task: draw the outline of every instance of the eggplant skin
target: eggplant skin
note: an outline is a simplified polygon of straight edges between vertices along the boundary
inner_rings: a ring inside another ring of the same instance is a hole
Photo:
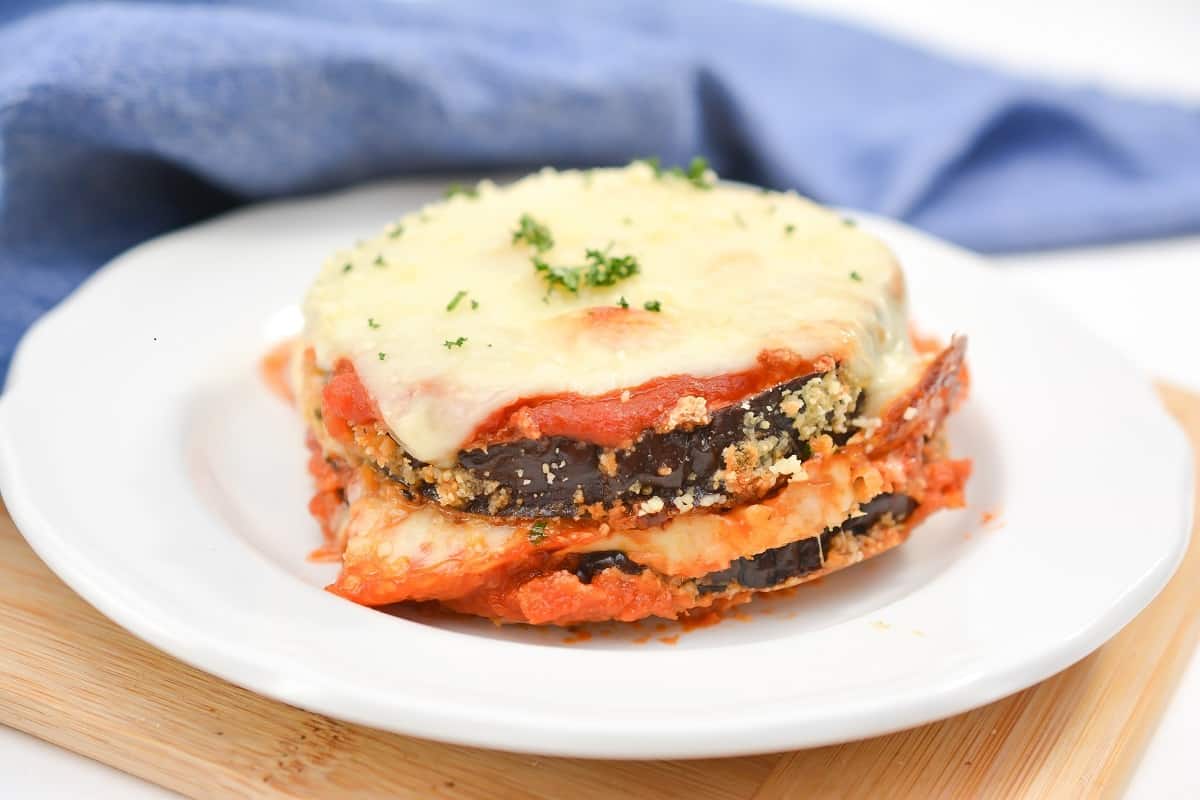
[[[824,557],[834,536],[846,534],[858,536],[865,535],[888,514],[896,522],[902,522],[914,512],[918,503],[906,494],[886,493],[877,496],[860,507],[860,515],[847,520],[837,528],[828,529],[818,536],[803,539],[765,551],[752,557],[738,559],[727,569],[711,573],[697,580],[697,589],[702,594],[727,591],[733,584],[746,589],[768,589],[791,579],[819,569],[824,565]]]
[[[889,514],[892,523],[901,523],[915,511],[918,504],[912,497],[899,493],[883,493],[861,506],[859,515],[848,519],[838,527],[825,530],[820,535],[798,540],[734,562],[726,569],[710,573],[695,580],[696,591],[701,595],[727,592],[731,589],[742,590],[766,590],[822,568],[832,540],[839,535],[865,536]],[[629,575],[638,575],[646,568],[632,560],[623,552],[614,550],[581,553],[570,566],[570,570],[583,584],[590,584],[597,574],[609,568],[615,568]]]
[[[625,573],[635,575],[641,573],[646,567],[631,560],[622,551],[600,551],[580,555],[572,571],[582,584],[590,584],[597,574],[609,568],[616,568]]]
[[[765,496],[787,479],[770,467],[793,456],[802,461],[810,456],[809,440],[827,434],[840,446],[855,432],[850,423],[863,396],[838,370],[814,372],[772,387],[742,402],[713,411],[707,423],[663,432],[647,429],[626,449],[608,449],[591,443],[559,436],[517,440],[459,452],[456,467],[444,471],[414,460],[400,449],[390,463],[375,464],[387,477],[405,486],[412,495],[464,512],[499,517],[540,518],[602,518],[615,508],[637,516],[639,528],[659,524],[670,515],[694,506],[728,508]]]

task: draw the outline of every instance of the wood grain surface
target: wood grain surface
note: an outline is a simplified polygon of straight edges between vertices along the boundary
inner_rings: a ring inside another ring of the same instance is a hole
[[[1159,598],[1119,635],[1087,659],[1039,685],[972,712],[901,733],[843,745],[775,755],[696,761],[597,761],[523,756],[422,741],[333,720],[269,700],[193,669],[141,642],[104,618],[57,579],[33,554],[0,508],[0,721],[190,796],[209,798],[426,798],[669,798],[1089,797],[1118,795],[1200,635],[1200,537],[1195,537],[1182,568]],[[1200,451],[1200,397],[1164,387],[1162,397]]]

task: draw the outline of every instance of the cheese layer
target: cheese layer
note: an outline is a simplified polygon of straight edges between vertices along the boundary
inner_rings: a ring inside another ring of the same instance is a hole
[[[378,237],[333,255],[324,265],[305,302],[305,335],[321,368],[330,369],[338,358],[350,358],[394,437],[417,459],[445,466],[488,414],[523,398],[559,393],[602,394],[670,375],[712,376],[750,369],[764,350],[786,349],[807,359],[833,354],[864,386],[871,406],[878,408],[913,380],[917,363],[908,339],[903,277],[889,249],[835,214],[795,195],[720,182],[708,190],[637,162],[627,167],[584,171],[542,171],[503,188],[488,183],[405,216]],[[588,248],[638,259],[639,273],[607,287],[582,286],[575,294],[549,286],[530,260],[535,254],[553,266],[584,266]],[[555,245],[543,253],[512,237],[524,213],[547,227]],[[645,310],[655,300],[661,311]]]

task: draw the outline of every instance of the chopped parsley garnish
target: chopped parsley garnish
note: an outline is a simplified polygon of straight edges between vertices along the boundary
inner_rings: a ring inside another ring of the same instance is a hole
[[[342,272],[347,273],[353,269],[353,264],[350,262],[346,262],[342,267]]]
[[[381,327],[381,324],[376,322],[374,318],[368,318],[367,323],[369,328],[373,329],[377,329]]]
[[[587,284],[594,287],[614,285],[617,281],[625,279],[637,274],[641,270],[635,257],[631,255],[616,257],[609,256],[606,251],[601,251],[594,249],[586,249],[586,256],[588,263],[585,279]]]
[[[446,190],[444,194],[445,198],[448,199],[460,195],[473,199],[478,197],[478,189],[474,187],[470,187],[457,183],[452,183]]]
[[[861,282],[863,279],[861,275],[856,271],[851,271],[849,275],[850,279],[852,280]]]
[[[393,239],[398,238],[403,234],[404,230],[404,226],[398,223],[387,233],[388,237]]]
[[[621,296],[618,301],[617,305],[623,309],[629,309],[629,304],[625,297]]]
[[[785,234],[790,236],[795,232],[796,226],[793,224],[789,224],[785,226]]]
[[[543,520],[537,520],[531,527],[528,533],[528,539],[530,543],[536,545],[542,542],[547,536],[546,531],[547,523]]]
[[[519,228],[512,233],[512,240],[514,244],[523,241],[533,247],[540,253],[550,250],[554,245],[554,240],[548,228],[543,224],[538,222],[527,213],[521,216],[519,222]]]
[[[480,305],[478,301],[474,299],[471,299],[470,302],[471,309],[474,310],[478,309],[479,305]]]
[[[691,183],[698,188],[705,189],[711,189],[712,185],[708,179],[709,166],[707,161],[704,157],[697,156],[692,159],[686,171],[680,170],[676,168],[675,172],[685,178]]]
[[[709,164],[705,158],[696,155],[691,161],[686,169],[678,166],[665,169],[661,166],[661,160],[657,157],[652,157],[636,159],[635,163],[639,162],[647,164],[654,172],[656,178],[660,179],[667,175],[673,176],[687,181],[697,188],[704,189],[711,189],[713,185],[709,179]]]
[[[856,222],[852,219],[845,216],[842,220],[843,224],[850,227],[856,227]]]
[[[375,266],[381,267],[386,266],[386,262],[381,254],[377,254],[373,262]]]
[[[540,256],[554,247],[553,236],[547,227],[528,214],[521,214],[518,227],[512,234],[513,244],[523,242],[533,247],[538,253],[531,257],[531,263],[547,284],[547,293],[543,300],[547,301],[555,287],[576,295],[583,286],[599,287],[611,286],[638,273],[641,268],[633,255],[610,256],[607,251],[589,248],[585,252],[586,262],[585,266],[553,265]]]
[[[467,337],[460,336],[454,340],[444,340],[443,345],[448,350],[456,347],[461,348],[468,341]]]
[[[382,361],[386,360],[387,356],[387,353],[383,352],[378,352],[378,358],[381,362]]]
[[[661,305],[660,301],[656,300],[651,300],[646,302],[642,305],[646,311],[655,312],[661,312]]]
[[[541,274],[547,284],[547,291],[546,300],[555,287],[560,287],[571,293],[577,293],[580,285],[582,271],[582,267],[562,266],[555,266],[534,255],[532,262],[537,272]]]
[[[461,300],[467,296],[468,292],[465,290],[459,290],[445,308],[448,311],[452,311],[457,307]]]
[[[537,256],[532,257],[533,265],[547,283],[547,297],[557,287],[576,295],[582,287],[605,287],[614,285],[619,281],[638,274],[640,267],[635,257],[631,255],[619,256],[609,256],[606,252],[590,248],[586,252],[587,265],[583,266],[560,266],[551,264]]]

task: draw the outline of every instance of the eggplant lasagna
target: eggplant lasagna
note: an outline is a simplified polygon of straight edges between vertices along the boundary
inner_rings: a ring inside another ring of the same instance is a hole
[[[726,606],[822,576],[895,547],[932,511],[960,504],[969,463],[950,458],[941,426],[965,392],[964,339],[943,348],[909,334],[903,276],[890,250],[840,217],[797,196],[719,182],[699,161],[684,171],[639,161],[625,168],[540,172],[503,188],[484,181],[401,219],[376,238],[338,253],[325,264],[305,303],[305,330],[291,360],[291,386],[307,427],[316,492],[310,505],[326,536],[318,555],[342,561],[332,592],[367,606],[426,600],[498,621],[564,625],[588,621],[669,618]]]

